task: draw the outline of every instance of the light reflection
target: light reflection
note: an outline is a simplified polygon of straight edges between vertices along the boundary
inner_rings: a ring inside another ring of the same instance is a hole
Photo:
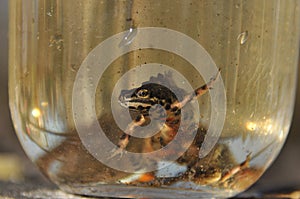
[[[280,125],[273,120],[271,119],[262,119],[264,120],[259,122],[247,121],[245,124],[245,128],[249,131],[261,134],[267,136],[265,135],[275,134],[273,135],[277,134],[279,140],[282,140],[284,137],[284,131],[282,130],[281,129]]]
[[[276,128],[276,124],[272,119],[268,119],[266,120],[261,124],[263,132],[267,132],[264,134],[269,134],[270,131],[275,130],[279,130],[277,129]]]
[[[255,131],[257,127],[257,124],[253,122],[247,122],[246,125],[247,130],[251,131]]]
[[[37,118],[41,116],[41,112],[40,109],[36,108],[34,108],[31,113],[33,117]]]
[[[41,106],[43,107],[47,107],[48,106],[48,102],[41,102]]]
[[[284,133],[282,129],[279,134],[279,136],[278,136],[280,141],[283,140],[284,136]]]

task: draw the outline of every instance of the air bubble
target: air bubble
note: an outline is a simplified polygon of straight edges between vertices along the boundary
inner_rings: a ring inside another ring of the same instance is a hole
[[[134,39],[137,34],[137,30],[138,29],[134,28],[131,27],[126,33],[125,37],[122,40],[119,44],[119,47],[121,47],[131,44],[131,43]]]
[[[239,40],[241,45],[245,44],[248,39],[248,31],[243,31],[245,32],[240,33],[237,38],[237,40]]]

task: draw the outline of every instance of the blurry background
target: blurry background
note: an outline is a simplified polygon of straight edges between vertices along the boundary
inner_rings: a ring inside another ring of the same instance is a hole
[[[8,0],[1,0],[0,3],[0,194],[1,192],[1,181],[10,180],[19,182],[25,180],[39,182],[39,185],[43,184],[51,185],[48,181],[41,177],[34,165],[26,158],[15,135],[9,113],[7,89],[8,85],[8,35]],[[300,154],[300,133],[299,135],[300,127],[300,81],[298,81],[298,89],[294,116],[289,136],[285,145],[280,155],[268,171],[264,175],[254,186],[251,190],[259,189],[265,192],[277,190],[289,190],[300,189]]]

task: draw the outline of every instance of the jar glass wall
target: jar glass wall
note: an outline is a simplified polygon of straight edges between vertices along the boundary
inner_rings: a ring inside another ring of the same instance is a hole
[[[102,0],[72,0],[26,1],[10,1],[10,52],[9,85],[10,107],[17,135],[27,155],[49,179],[68,192],[99,196],[168,198],[172,196],[181,197],[229,197],[247,189],[263,174],[278,154],[287,136],[292,115],[295,93],[297,64],[299,49],[299,1],[224,0],[154,1],[122,0],[118,1]]]

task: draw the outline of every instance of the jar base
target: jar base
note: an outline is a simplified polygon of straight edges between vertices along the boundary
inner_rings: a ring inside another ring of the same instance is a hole
[[[176,198],[180,199],[193,198],[197,199],[202,198],[228,198],[238,194],[239,192],[231,190],[224,190],[216,189],[209,187],[203,187],[203,189],[195,190],[172,189],[168,188],[168,189],[154,187],[138,187],[119,185],[115,185],[99,184],[97,185],[74,185],[70,186],[66,185],[61,185],[60,188],[65,191],[73,194],[80,195],[90,196],[105,197],[130,198],[161,198],[159,199],[166,198]]]

